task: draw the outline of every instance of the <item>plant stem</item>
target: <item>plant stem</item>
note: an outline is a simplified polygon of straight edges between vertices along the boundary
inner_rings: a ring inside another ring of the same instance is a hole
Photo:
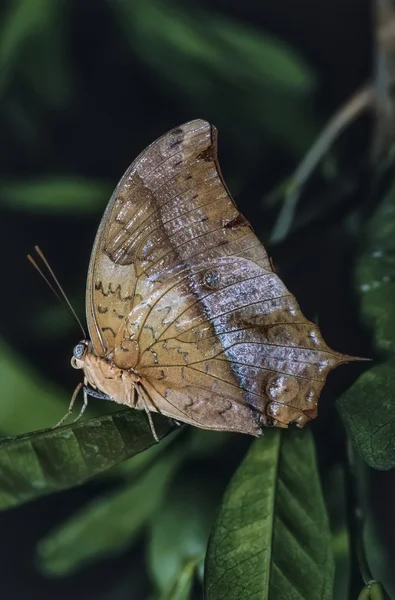
[[[374,101],[374,92],[371,84],[366,84],[355,93],[335,114],[330,120],[295,171],[292,177],[286,193],[285,199],[270,239],[271,243],[277,243],[283,241],[290,231],[297,205],[300,196],[304,185],[322,158],[328,150],[334,141],[347,126],[368,108],[372,106]]]

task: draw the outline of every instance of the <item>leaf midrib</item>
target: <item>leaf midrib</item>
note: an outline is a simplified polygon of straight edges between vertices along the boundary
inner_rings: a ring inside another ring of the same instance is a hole
[[[272,495],[271,502],[272,506],[270,524],[270,547],[267,555],[268,557],[265,572],[267,573],[265,591],[265,598],[269,598],[270,585],[271,579],[271,569],[274,539],[275,508],[276,500],[278,476],[278,472],[280,460],[280,450],[282,437],[280,430],[276,436],[276,459],[273,468],[273,476]]]

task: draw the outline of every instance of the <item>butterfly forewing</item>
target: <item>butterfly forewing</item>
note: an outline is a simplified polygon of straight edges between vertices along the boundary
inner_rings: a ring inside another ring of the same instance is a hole
[[[171,131],[144,151],[129,168],[114,192],[100,225],[92,254],[87,287],[87,320],[95,353],[113,362],[122,369],[132,369],[138,374],[149,409],[207,429],[232,430],[258,435],[263,425],[287,426],[292,420],[302,425],[316,414],[317,400],[328,372],[345,358],[327,348],[317,327],[304,318],[296,301],[272,269],[265,250],[248,223],[238,211],[223,181],[217,161],[216,129],[204,121],[196,120]]]

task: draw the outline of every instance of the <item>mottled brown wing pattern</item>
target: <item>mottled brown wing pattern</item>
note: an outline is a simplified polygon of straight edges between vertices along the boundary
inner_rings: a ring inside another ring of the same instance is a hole
[[[292,420],[302,425],[316,415],[317,401],[329,370],[346,358],[326,347],[317,327],[305,319],[296,301],[272,269],[265,250],[248,223],[236,208],[222,179],[217,161],[216,130],[205,121],[197,120],[170,131],[142,153],[127,171],[115,191],[102,220],[93,249],[87,288],[87,313],[89,330],[95,352],[112,360],[123,369],[133,368],[139,375],[150,409],[206,429],[233,430],[258,435],[262,425],[287,426]]]

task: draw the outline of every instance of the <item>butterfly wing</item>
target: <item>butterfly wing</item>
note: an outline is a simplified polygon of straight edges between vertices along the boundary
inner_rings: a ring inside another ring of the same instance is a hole
[[[305,319],[296,301],[273,270],[265,250],[248,223],[238,211],[223,181],[217,161],[216,129],[205,121],[195,120],[171,131],[156,141],[141,154],[126,172],[112,196],[99,228],[92,254],[87,287],[87,320],[94,349],[97,354],[112,359],[121,369],[133,368],[141,377],[142,392],[150,409],[207,429],[232,430],[259,435],[262,425],[286,426],[293,420],[302,425],[316,415],[317,401],[328,372],[345,358],[327,347],[315,325]]]

